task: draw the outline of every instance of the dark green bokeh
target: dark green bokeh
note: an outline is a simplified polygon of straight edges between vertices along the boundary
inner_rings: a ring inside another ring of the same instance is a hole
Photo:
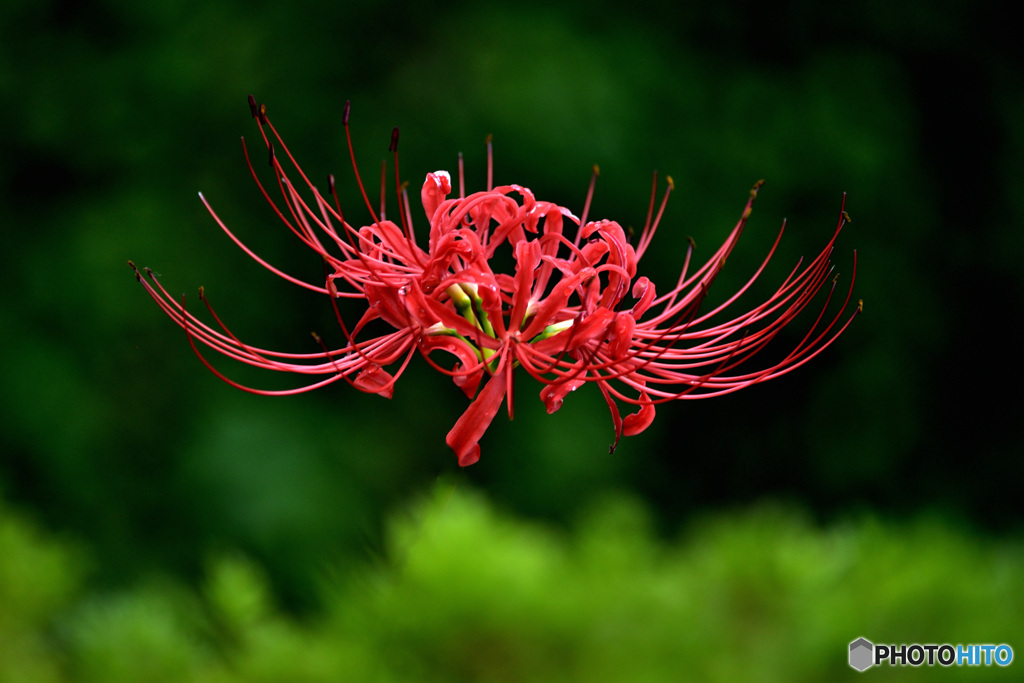
[[[192,356],[183,337],[134,283],[125,260],[154,268],[171,291],[193,294],[200,283],[241,338],[270,347],[310,351],[309,330],[340,342],[323,301],[267,274],[221,235],[195,195],[199,189],[252,247],[291,272],[317,279],[321,263],[288,235],[252,186],[237,138],[257,135],[244,99],[250,91],[264,102],[306,172],[315,180],[336,172],[346,205],[359,212],[339,119],[350,99],[356,150],[369,178],[386,152],[392,126],[401,126],[402,173],[415,190],[425,172],[454,167],[459,150],[465,154],[471,189],[484,183],[484,136],[494,134],[497,182],[526,184],[540,197],[579,210],[593,163],[602,167],[592,214],[637,226],[643,222],[652,169],[673,175],[677,190],[643,270],[661,283],[674,278],[688,235],[709,256],[734,223],[753,181],[767,178],[747,234],[711,294],[721,300],[746,280],[787,218],[784,243],[759,292],[764,296],[800,256],[815,255],[835,223],[843,191],[853,220],[835,252],[842,283],[859,254],[857,291],[867,311],[828,353],[784,379],[724,398],[662,406],[653,427],[609,455],[611,423],[597,390],[576,392],[556,416],[547,416],[529,380],[519,381],[515,422],[500,414],[484,439],[481,463],[460,474],[516,514],[568,521],[609,490],[626,490],[648,501],[658,529],[674,529],[695,512],[783,497],[828,520],[859,511],[894,518],[928,512],[984,533],[1012,534],[1024,521],[1017,497],[1023,478],[1019,343],[1010,327],[1024,314],[1019,194],[1024,92],[1008,26],[993,8],[977,3],[865,3],[843,12],[809,2],[697,7],[670,4],[636,11],[614,4],[413,7],[298,3],[6,3],[0,13],[1,219],[4,227],[0,436],[0,498],[89,543],[110,586],[155,572],[197,577],[211,553],[240,549],[263,562],[285,599],[307,606],[317,599],[313,578],[329,567],[353,567],[382,551],[380,529],[385,514],[458,467],[443,438],[467,403],[452,383],[415,361],[390,402],[339,386],[298,397],[271,399],[242,394],[219,382]],[[276,385],[238,369],[238,378]]]

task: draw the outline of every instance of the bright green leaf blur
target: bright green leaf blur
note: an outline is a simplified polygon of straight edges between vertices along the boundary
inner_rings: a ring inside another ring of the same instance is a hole
[[[461,487],[441,484],[431,497],[390,520],[387,552],[380,563],[346,578],[335,576],[323,581],[324,610],[314,618],[298,619],[280,610],[260,569],[240,556],[220,556],[209,565],[197,592],[161,581],[89,595],[68,545],[41,536],[25,520],[0,512],[0,662],[0,681],[320,681],[361,680],[619,681],[854,680],[859,674],[845,665],[846,643],[865,633],[878,642],[1000,642],[1020,634],[1019,615],[1024,606],[1024,551],[1018,543],[983,543],[929,520],[911,524],[878,523],[867,517],[819,529],[791,509],[769,506],[699,519],[676,541],[656,539],[644,505],[622,496],[608,497],[567,530],[516,520]],[[935,669],[928,674],[939,680],[1005,680],[1006,671],[995,667]],[[869,672],[886,680],[917,680],[919,670],[884,668]],[[36,575],[34,595],[19,595],[25,580],[18,571]]]

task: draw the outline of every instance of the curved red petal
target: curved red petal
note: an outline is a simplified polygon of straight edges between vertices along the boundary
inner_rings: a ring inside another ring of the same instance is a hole
[[[655,408],[654,403],[650,402],[647,394],[643,394],[641,400],[647,399],[648,402],[642,404],[640,409],[635,413],[628,415],[623,419],[622,426],[622,434],[625,436],[634,436],[646,430],[652,423],[655,417]]]
[[[389,399],[393,397],[394,389],[393,379],[392,375],[377,365],[369,365],[357,374],[352,383],[354,387],[367,393],[375,393]],[[387,387],[382,390],[381,387]]]
[[[640,318],[650,307],[656,297],[656,289],[654,284],[647,277],[643,276],[638,278],[634,285],[631,293],[634,298],[638,299],[632,310],[633,318]]]
[[[448,171],[439,171],[435,173],[428,173],[421,191],[421,200],[428,220],[432,221],[437,208],[451,192],[451,179]]]
[[[464,467],[473,464],[479,460],[480,454],[479,440],[489,426],[500,407],[506,392],[506,375],[509,363],[503,363],[501,369],[489,379],[480,393],[458,420],[446,438],[446,442],[456,453],[460,467]]]
[[[636,322],[632,315],[628,313],[617,313],[615,317],[610,336],[610,354],[616,360],[623,360],[627,355],[631,347],[633,340],[633,336],[636,326]]]
[[[558,382],[546,385],[540,392],[540,397],[545,404],[548,414],[552,414],[560,409],[564,399],[570,392],[574,391],[585,384],[585,380],[581,379],[570,380]]]
[[[426,336],[419,342],[421,351],[428,354],[436,350],[445,351],[455,356],[459,361],[452,372],[452,378],[454,383],[465,392],[468,398],[472,399],[476,392],[484,373],[483,366],[477,360],[476,352],[464,341],[455,337],[445,336]],[[466,372],[462,368],[472,368],[478,367],[471,372]]]

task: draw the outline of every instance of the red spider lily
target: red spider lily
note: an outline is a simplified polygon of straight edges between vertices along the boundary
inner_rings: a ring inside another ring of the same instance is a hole
[[[306,391],[343,379],[361,391],[391,397],[395,383],[417,350],[430,365],[451,378],[473,400],[446,438],[462,467],[479,460],[479,441],[505,399],[512,417],[514,370],[521,369],[544,385],[540,393],[549,413],[557,411],[566,395],[589,382],[596,383],[611,411],[616,440],[642,432],[654,420],[656,403],[719,396],[782,375],[806,363],[831,344],[862,309],[861,303],[843,320],[851,299],[857,263],[841,309],[831,318],[824,316],[837,284],[834,277],[812,327],[786,356],[755,372],[740,369],[805,308],[830,278],[832,246],[848,218],[842,209],[832,238],[809,264],[799,263],[763,303],[728,320],[715,322],[759,277],[776,249],[782,230],[760,267],[736,293],[708,313],[699,310],[706,293],[740,238],[761,182],[754,187],[739,220],[722,245],[703,266],[690,271],[691,241],[676,285],[659,295],[650,279],[637,276],[637,266],[657,230],[673,185],[670,177],[656,212],[656,173],[647,218],[635,247],[617,222],[587,220],[597,172],[595,167],[581,217],[555,204],[537,200],[529,189],[517,185],[493,186],[491,145],[488,140],[488,189],[466,195],[461,155],[456,198],[447,171],[427,174],[420,196],[430,226],[425,248],[416,239],[407,191],[399,181],[396,127],[392,139],[399,223],[386,219],[383,180],[379,215],[373,208],[356,167],[346,106],[343,121],[356,181],[373,222],[358,229],[345,220],[331,176],[327,195],[321,193],[301,170],[261,106],[250,95],[249,104],[269,154],[281,200],[277,203],[256,175],[243,138],[243,148],[254,180],[282,222],[326,263],[324,283],[307,283],[269,264],[243,244],[199,195],[218,225],[244,251],[277,276],[329,297],[346,344],[329,350],[315,334],[320,352],[284,353],[257,348],[240,341],[212,310],[200,287],[200,296],[216,324],[204,324],[168,293],[148,268],[144,276],[130,263],[147,292],[184,331],[194,352],[213,373],[233,386],[256,394],[279,395]],[[196,341],[234,360],[270,370],[323,377],[298,388],[274,392],[243,386],[217,371],[201,353]],[[339,298],[365,300],[367,310],[353,326],[345,322],[339,308]],[[507,244],[515,261],[515,273],[494,272],[495,251]],[[442,366],[431,356],[440,350],[456,357],[453,367]],[[380,320],[391,330],[373,337],[367,325]],[[634,406],[636,411],[621,417],[620,404]],[[298,183],[290,180],[285,166],[298,175]]]

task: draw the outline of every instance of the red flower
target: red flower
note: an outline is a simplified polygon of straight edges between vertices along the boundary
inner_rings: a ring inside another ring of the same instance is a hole
[[[759,276],[773,254],[783,230],[759,269],[739,291],[713,310],[701,314],[700,304],[741,235],[761,182],[754,187],[737,224],[706,264],[690,272],[691,242],[678,281],[660,295],[647,277],[637,277],[637,264],[652,241],[673,186],[671,179],[655,213],[656,175],[646,222],[634,247],[618,222],[587,220],[597,172],[595,167],[581,218],[555,204],[537,200],[529,189],[516,185],[492,186],[491,146],[488,141],[488,189],[466,195],[460,155],[457,197],[445,170],[427,174],[420,196],[430,226],[424,249],[415,236],[408,194],[399,183],[396,128],[392,136],[399,223],[386,219],[383,186],[379,216],[371,204],[357,170],[348,127],[348,104],[343,120],[356,180],[373,222],[358,229],[344,219],[331,176],[326,196],[301,171],[261,106],[250,96],[250,105],[269,153],[282,201],[276,204],[246,158],[258,186],[283,223],[326,263],[323,284],[304,282],[270,265],[242,243],[199,195],[218,224],[244,251],[277,276],[328,297],[347,343],[331,351],[315,336],[321,351],[295,354],[270,351],[243,343],[223,324],[199,289],[217,327],[203,323],[165,290],[149,269],[135,274],[151,296],[185,332],[194,351],[212,372],[233,386],[258,394],[289,394],[310,390],[343,379],[362,391],[391,397],[397,380],[417,350],[431,366],[450,377],[473,401],[446,437],[463,467],[479,460],[479,440],[506,399],[512,417],[513,376],[518,368],[544,384],[540,393],[549,413],[557,411],[566,395],[589,382],[596,383],[611,411],[616,439],[642,432],[654,420],[656,403],[721,395],[785,374],[810,360],[833,342],[863,308],[859,302],[849,317],[841,319],[850,302],[855,272],[839,313],[824,317],[836,285],[834,278],[812,328],[786,356],[752,372],[740,369],[808,305],[829,279],[832,245],[848,218],[842,209],[833,236],[814,260],[796,267],[765,302],[726,321],[715,322]],[[269,391],[242,386],[215,369],[200,352],[196,340],[231,359],[271,370],[323,377],[293,390]],[[353,326],[344,322],[337,303],[340,298],[366,300],[366,311]],[[510,249],[516,265],[512,274],[492,270],[498,248]],[[456,357],[453,367],[442,365],[431,356],[440,351]],[[381,320],[389,331],[373,336],[366,331],[372,322]],[[290,181],[277,146],[301,182]],[[622,418],[619,404],[634,406],[636,410]]]

